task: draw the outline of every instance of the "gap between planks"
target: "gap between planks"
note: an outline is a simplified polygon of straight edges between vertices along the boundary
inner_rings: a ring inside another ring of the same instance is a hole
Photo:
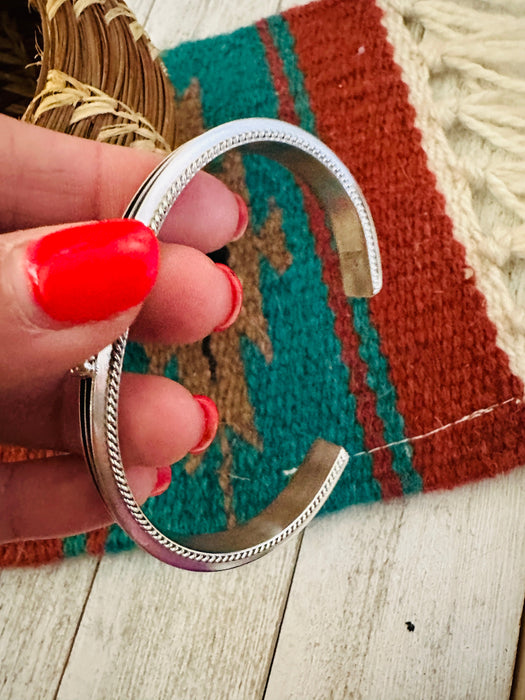
[[[258,698],[262,696],[288,595],[300,544],[296,539],[249,566],[222,573],[204,574],[173,569],[140,552],[126,553],[103,558],[57,695],[57,700],[105,700],[112,698],[167,700],[198,700],[212,697],[216,700]]]
[[[522,613],[519,638],[517,650],[513,677],[513,681],[510,700],[525,700],[525,604]]]
[[[83,619],[88,601],[91,594],[100,565],[101,560],[96,560],[92,578],[85,597],[84,603],[80,612],[76,626],[71,639],[69,650],[65,659],[64,665],[58,681],[56,691],[53,697],[53,700],[57,698],[68,663]]]
[[[305,535],[264,700],[301,700],[305,698],[388,698],[394,700],[443,699],[507,700],[510,694],[525,587],[525,536],[522,525],[522,507],[525,497],[525,469],[521,468],[511,474],[443,493],[417,495],[398,502],[357,508],[317,521]]]

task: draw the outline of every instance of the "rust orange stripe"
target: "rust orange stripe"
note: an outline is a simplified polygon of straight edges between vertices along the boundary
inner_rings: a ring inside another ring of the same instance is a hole
[[[294,101],[290,93],[288,81],[284,68],[283,62],[273,42],[266,19],[261,19],[256,25],[262,43],[265,49],[266,57],[276,92],[278,96],[278,118],[292,124],[299,125],[300,121],[295,109]]]
[[[407,91],[381,21],[381,10],[370,0],[327,0],[284,13],[295,42],[295,51],[317,123],[318,134],[354,172],[368,201],[377,226],[384,267],[384,289],[370,304],[371,317],[381,339],[381,350],[388,359],[391,380],[397,393],[397,407],[404,418],[408,438],[417,438],[492,405],[497,405],[523,394],[522,382],[510,372],[507,356],[496,345],[496,329],[486,315],[485,300],[476,287],[475,277],[466,274],[465,250],[454,238],[453,225],[446,213],[444,198],[437,192],[434,175],[429,170]],[[504,420],[498,430],[495,413],[489,418],[478,417],[424,440],[413,440],[413,464],[424,480],[424,488],[447,488],[487,473],[503,470],[524,461],[525,449],[516,438],[525,428],[525,412],[514,405],[511,422]],[[509,403],[497,416],[510,413]],[[484,424],[493,427],[482,432],[478,427]]]

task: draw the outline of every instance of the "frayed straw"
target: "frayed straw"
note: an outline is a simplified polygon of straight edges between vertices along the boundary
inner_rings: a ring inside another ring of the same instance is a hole
[[[81,82],[53,68],[48,73],[45,88],[31,101],[30,108],[34,108],[34,118],[37,122],[46,112],[68,106],[74,108],[69,120],[70,125],[76,124],[84,120],[92,120],[98,117],[110,115],[118,120],[118,123],[112,123],[101,127],[95,140],[112,142],[121,136],[132,134],[144,141],[150,141],[152,149],[161,150],[166,153],[170,151],[170,146],[164,138],[157,131],[149,120],[120,101],[94,87]]]

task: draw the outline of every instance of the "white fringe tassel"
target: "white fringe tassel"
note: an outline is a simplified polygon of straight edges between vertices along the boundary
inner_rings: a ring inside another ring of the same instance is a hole
[[[525,308],[525,0],[464,0],[460,2],[444,0],[390,0],[389,4],[401,13],[413,36],[417,37],[419,52],[428,68],[439,120],[458,159],[459,167],[469,183],[473,194],[473,205],[486,239],[487,251],[494,262],[508,273],[510,289],[518,304]]]

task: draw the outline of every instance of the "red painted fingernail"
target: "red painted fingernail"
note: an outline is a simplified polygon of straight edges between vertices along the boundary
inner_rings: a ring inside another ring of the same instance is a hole
[[[152,497],[161,495],[163,493],[167,490],[171,482],[172,478],[172,472],[171,467],[163,467],[157,468],[157,476],[155,485],[150,495]]]
[[[26,267],[35,300],[48,316],[60,322],[78,324],[105,319],[134,306],[143,301],[152,287],[156,278],[159,262],[159,252],[158,243],[152,231],[138,221],[117,219],[68,228],[48,235],[28,246],[26,261]]]
[[[204,414],[204,429],[201,438],[198,443],[190,452],[192,454],[199,454],[205,451],[211,444],[217,432],[219,421],[219,415],[217,407],[213,400],[206,396],[200,395],[194,395],[193,398],[198,402],[202,409]]]
[[[225,330],[231,326],[237,318],[241,310],[243,298],[243,290],[242,283],[232,269],[221,263],[217,263],[216,265],[226,276],[230,284],[232,296],[231,309],[226,319],[213,330],[216,331],[221,331]]]
[[[238,194],[234,193],[238,206],[239,216],[236,231],[231,241],[235,241],[242,237],[246,230],[248,224],[249,216],[247,206],[243,198]]]

